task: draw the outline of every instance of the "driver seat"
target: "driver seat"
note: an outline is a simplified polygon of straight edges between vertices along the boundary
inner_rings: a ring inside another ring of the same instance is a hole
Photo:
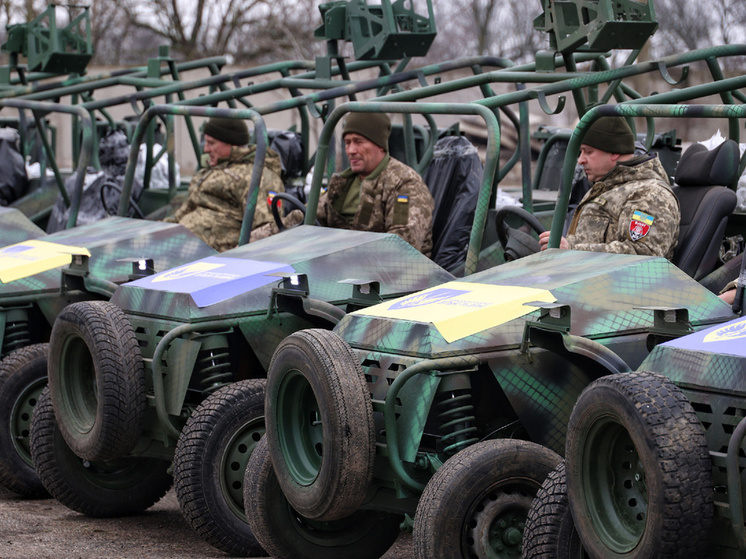
[[[483,176],[483,167],[476,148],[465,136],[445,136],[437,141],[432,159],[426,170],[421,175],[433,197],[435,207],[432,232],[433,246],[431,257],[434,262],[454,274],[465,261],[478,198]]]
[[[694,144],[683,153],[675,173],[675,186],[673,191],[680,204],[681,217],[678,243],[672,261],[676,266],[698,281],[714,270],[717,264],[718,253],[730,215],[734,211],[737,201],[737,195],[733,190],[725,186],[733,183],[737,180],[740,155],[738,144],[733,140],[727,140],[711,151],[701,144]]]

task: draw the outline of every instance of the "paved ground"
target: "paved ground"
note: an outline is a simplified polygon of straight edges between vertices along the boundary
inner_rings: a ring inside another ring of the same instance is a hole
[[[182,518],[175,495],[171,492],[157,504],[142,515],[117,519],[94,519],[76,513],[59,504],[54,499],[34,500],[24,500],[0,488],[0,559],[58,559],[63,557],[73,559],[98,559],[102,558],[133,559],[160,559],[173,558],[186,559],[209,558],[224,558],[229,557],[205,543],[195,535]],[[404,535],[386,555],[384,559],[412,559],[411,537]]]

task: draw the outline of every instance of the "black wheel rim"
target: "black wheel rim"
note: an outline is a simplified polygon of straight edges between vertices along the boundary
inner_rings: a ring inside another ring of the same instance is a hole
[[[526,519],[532,501],[539,487],[534,481],[525,479],[504,480],[490,488],[472,508],[464,528],[464,557],[471,559],[516,559],[522,556],[522,542]]]

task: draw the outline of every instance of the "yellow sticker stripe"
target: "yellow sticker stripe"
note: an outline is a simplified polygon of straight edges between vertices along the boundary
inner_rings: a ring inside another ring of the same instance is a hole
[[[5,283],[37,274],[52,269],[70,264],[73,255],[81,255],[90,256],[90,252],[85,248],[59,244],[37,240],[30,240],[8,246],[0,249],[0,281]]]
[[[555,297],[547,290],[518,286],[501,286],[473,283],[449,282],[440,286],[352,313],[363,315],[428,323],[432,323],[447,342],[450,343],[476,333],[495,327],[532,312],[535,308],[524,304],[535,301],[548,302],[556,301]]]

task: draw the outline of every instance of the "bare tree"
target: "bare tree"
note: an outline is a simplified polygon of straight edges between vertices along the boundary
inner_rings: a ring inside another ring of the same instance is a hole
[[[249,52],[240,53],[238,59],[254,58],[259,62],[296,59],[310,60],[326,51],[324,42],[314,39],[314,31],[323,24],[318,6],[325,0],[283,0],[272,2],[270,12],[265,20],[258,25],[251,28],[246,35],[254,40],[243,41],[243,44],[259,44],[263,42],[267,45],[265,52],[253,54]]]
[[[112,65],[121,64],[134,46],[128,41],[132,36],[133,28],[122,3],[115,0],[93,0],[90,5],[91,33],[94,52],[94,63],[102,65]]]
[[[541,3],[522,0],[433,0],[438,34],[427,59],[431,61],[475,55],[487,55],[504,57],[516,62],[523,62],[532,58],[536,51],[546,46],[546,38],[533,28],[533,20],[541,11]]]
[[[160,37],[170,44],[174,55],[179,55],[187,59],[226,54],[249,49],[246,45],[238,44],[237,38],[248,29],[261,23],[269,12],[269,0],[128,0],[122,4],[133,26],[149,31]],[[262,51],[257,44],[255,49]]]

